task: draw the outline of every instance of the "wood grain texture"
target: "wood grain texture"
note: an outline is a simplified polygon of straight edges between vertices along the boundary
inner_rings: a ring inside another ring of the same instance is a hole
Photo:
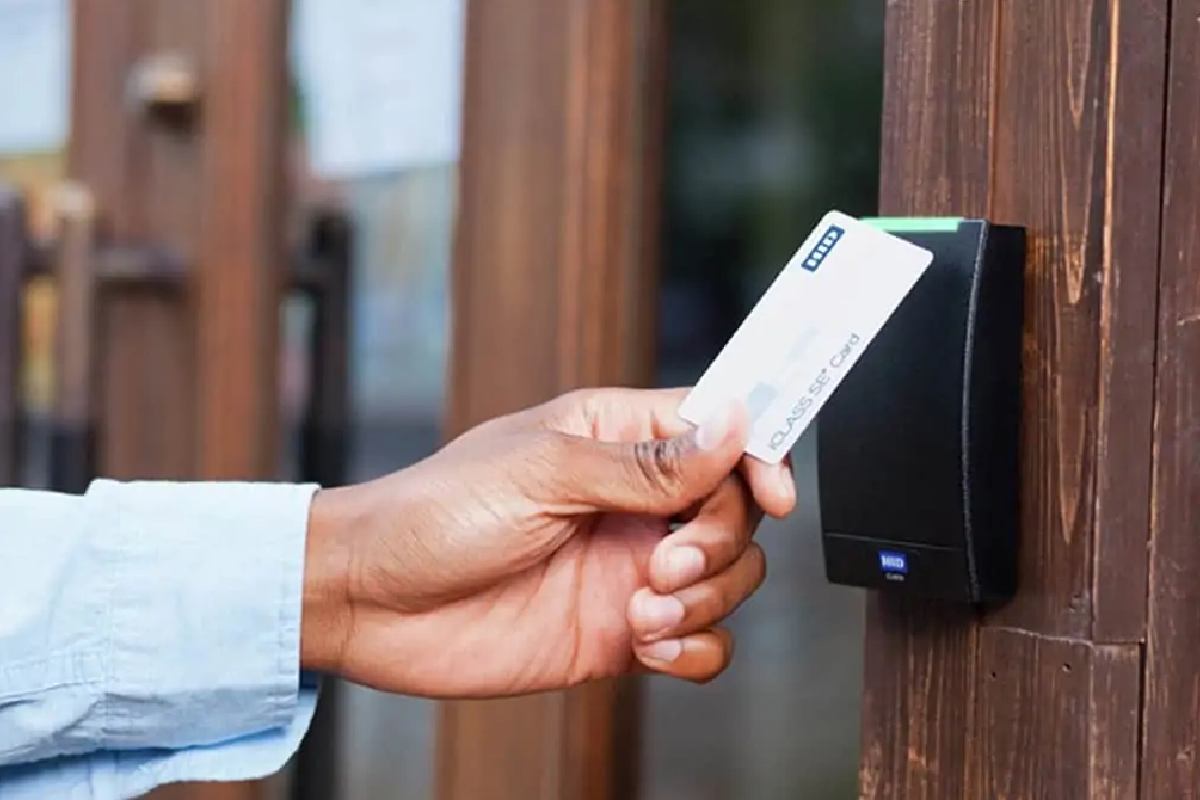
[[[192,268],[198,241],[200,166],[199,144],[194,134],[160,129],[131,108],[126,96],[126,81],[136,61],[147,53],[173,51],[202,63],[203,26],[199,23],[203,4],[146,0],[75,0],[70,134],[67,174],[90,190],[96,202],[99,242],[152,243],[174,250]],[[97,413],[97,470],[106,476],[120,479],[195,477],[196,396],[194,316],[188,293],[166,292],[136,286],[112,288],[96,301],[99,335],[96,346],[100,403]]]
[[[991,178],[995,49],[999,10],[997,1],[946,3],[937,0],[917,0],[886,5],[884,114],[881,165],[881,213],[892,215],[986,215]],[[910,800],[965,796],[966,739],[964,718],[973,708],[977,623],[972,610],[879,595],[867,600],[860,791],[864,798]]]
[[[150,478],[183,479],[195,477],[194,425],[196,400],[194,392],[194,342],[190,317],[180,312],[185,301],[178,295],[149,288],[129,287],[107,293],[99,306],[100,345],[105,355],[98,377],[102,418],[98,431],[98,471],[105,476],[120,479]],[[119,356],[136,359],[132,364],[115,361]]]
[[[868,602],[862,717],[862,748],[859,780],[861,798],[895,799],[965,797],[968,733],[973,709],[978,629],[973,610],[915,599],[875,596]]]
[[[1029,231],[1026,304],[1021,590],[1016,600],[996,616],[998,623],[1044,633],[1107,641],[1140,641],[1144,627],[1153,368],[1152,363],[1158,213],[1166,3],[1162,0],[1074,1],[1061,3],[1013,3],[1003,13],[992,216],[1025,224]]]
[[[448,408],[450,433],[460,432],[479,420],[552,395],[558,388],[558,371],[545,369],[558,355],[554,346],[557,322],[554,300],[562,233],[558,220],[564,197],[567,37],[568,3],[546,2],[469,2],[467,9],[465,49],[463,131],[453,277],[453,313]],[[507,370],[497,369],[473,353],[479,342],[502,347],[510,340],[522,345],[503,347]]]
[[[1200,1],[1174,0],[1172,21],[1160,283],[1155,449],[1150,586],[1149,638],[1146,675],[1145,740],[1142,798],[1200,798],[1200,685],[1196,682],[1200,671],[1200,535],[1200,276],[1200,80]]]
[[[1153,364],[1167,14],[1167,0],[1066,0],[1062,2],[948,3],[917,1],[889,3],[883,177],[884,213],[982,214],[1029,230],[1023,387],[1021,572],[1017,598],[979,618],[876,598],[868,608],[862,794],[866,797],[1138,797],[1142,643],[1146,635],[1147,533],[1152,456]],[[979,37],[981,19],[963,20],[986,13],[992,37]],[[977,69],[977,89],[955,66]],[[1142,791],[1144,798],[1177,795]]]
[[[996,88],[995,61],[1000,10],[999,0],[970,0],[956,4],[931,0],[906,0],[886,4],[885,28],[883,133],[880,180],[881,214],[985,216],[988,210],[991,146],[994,123],[992,106]]]
[[[19,484],[20,468],[21,418],[19,396],[22,328],[21,315],[26,243],[25,216],[22,202],[16,192],[0,185],[0,486],[13,486]]]
[[[635,385],[649,382],[656,275],[657,196],[664,45],[663,2],[617,2],[474,0],[468,4],[463,145],[453,293],[454,311],[449,407],[449,430],[460,431],[486,418],[540,401],[570,388],[601,383]],[[438,797],[456,800],[499,798],[624,798],[632,791],[636,740],[635,689],[608,682],[561,693],[512,700],[444,703],[439,721]]]
[[[1139,645],[1097,645],[1087,642],[1051,638],[997,628],[984,628],[980,635],[978,709],[968,727],[968,786],[963,796],[1004,800],[1039,797],[1067,800],[1120,799],[1136,796],[1141,655]]]
[[[1107,75],[1111,22],[1103,0],[1070,0],[1050,4],[1026,0],[1007,4],[1001,18],[992,217],[1024,225],[1028,231],[1023,402],[1021,548],[1017,597],[995,616],[998,623],[1048,634],[1086,638],[1091,628],[1091,565],[1097,449],[1099,334],[1105,211]]]
[[[1120,800],[1137,797],[1142,754],[1141,737],[1144,649],[1142,645],[1115,645],[1095,644],[1090,647],[1091,659],[1089,694],[1089,760],[1087,778],[1089,785],[1087,797],[1099,800]]]
[[[1100,642],[1133,642],[1145,639],[1152,436],[1154,364],[1157,305],[1158,248],[1155,244],[1160,224],[1163,122],[1166,62],[1167,4],[1161,0],[1119,0],[1113,6],[1110,36],[1107,98],[1106,209],[1104,214],[1097,447],[1092,588],[1094,608],[1092,638]]]
[[[276,472],[279,319],[285,261],[282,227],[288,0],[206,0],[204,7],[204,130],[202,145],[195,309],[197,316],[197,466],[200,476],[215,479],[247,479],[273,477]]]

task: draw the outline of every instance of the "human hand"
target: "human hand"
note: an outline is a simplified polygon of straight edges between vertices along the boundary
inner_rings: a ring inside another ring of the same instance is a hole
[[[733,639],[717,624],[758,588],[766,572],[763,552],[750,539],[764,511],[782,517],[795,505],[795,490],[789,465],[770,465],[742,455],[748,422],[738,406],[694,429],[676,415],[682,391],[608,389],[575,391],[542,405],[479,425],[417,465],[367,484],[318,492],[313,503],[306,560],[302,642],[303,665],[384,690],[430,696],[496,696],[565,687],[642,668],[697,681],[709,680],[727,667]]]

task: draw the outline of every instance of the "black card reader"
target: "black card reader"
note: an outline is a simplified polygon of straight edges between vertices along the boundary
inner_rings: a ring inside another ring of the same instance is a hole
[[[932,263],[822,409],[817,422],[820,499],[826,572],[830,582],[904,592],[962,602],[996,602],[1011,596],[1015,589],[1019,509],[1019,437],[1025,236],[1022,228],[993,225],[981,219],[898,219],[866,220],[935,254]]]

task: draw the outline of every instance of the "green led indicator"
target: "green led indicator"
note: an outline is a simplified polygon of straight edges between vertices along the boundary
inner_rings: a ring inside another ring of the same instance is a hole
[[[955,232],[964,218],[960,217],[879,217],[875,218],[866,218],[861,221],[886,231],[899,233],[910,232]]]

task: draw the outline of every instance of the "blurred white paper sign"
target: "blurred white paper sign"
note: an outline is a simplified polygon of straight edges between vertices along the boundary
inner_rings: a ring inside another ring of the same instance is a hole
[[[314,170],[328,176],[352,176],[458,159],[463,37],[463,0],[299,0],[295,6],[295,61],[305,105],[305,116]]]
[[[66,139],[67,111],[69,21],[67,0],[0,0],[0,153],[23,153],[58,149]]]

